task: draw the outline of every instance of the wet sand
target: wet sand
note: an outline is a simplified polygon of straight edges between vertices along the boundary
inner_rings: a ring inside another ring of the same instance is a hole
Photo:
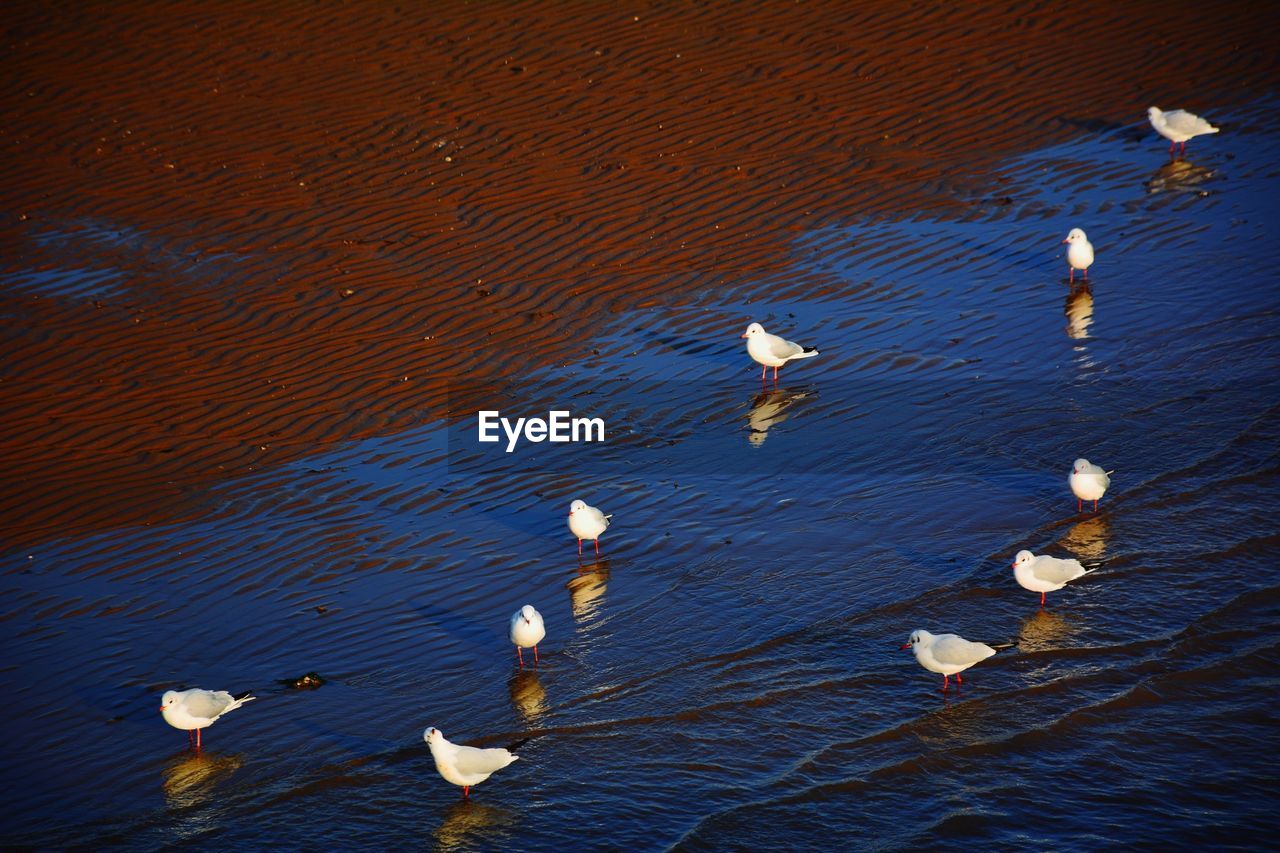
[[[9,714],[3,778],[20,786],[12,842],[289,842],[299,819],[332,843],[404,840],[428,828],[439,847],[509,844],[529,831],[549,846],[580,844],[582,825],[617,846],[747,844],[775,831],[806,847],[830,829],[887,845],[1141,842],[1138,828],[1175,801],[1187,843],[1275,827],[1261,784],[1268,769],[1244,746],[1265,737],[1265,674],[1275,662],[1275,587],[1245,557],[1274,563],[1275,457],[1275,100],[1280,71],[1274,6],[1175,3],[920,7],[891,3],[750,7],[531,3],[244,7],[238,4],[19,5],[6,16],[0,274],[6,323],[0,351],[0,521]],[[608,448],[509,457],[466,445],[476,409],[499,401],[523,413],[567,400],[626,428]],[[974,700],[940,705],[931,676],[883,652],[917,625],[1018,640],[1019,657],[994,662]],[[419,731],[431,723],[463,743],[535,735],[526,758],[470,808],[433,774]],[[264,696],[215,727],[207,755],[185,756],[152,707],[163,688],[196,683]],[[1103,563],[1113,573],[1039,614],[1002,569],[1020,546]],[[822,345],[823,358],[784,370],[779,391],[762,390],[736,339],[750,318]],[[1077,517],[1062,485],[1080,444],[1128,469],[1097,517]],[[550,665],[537,674],[513,672],[498,624],[529,598],[548,616]],[[1173,163],[1143,117],[1149,104],[1200,111],[1225,128]],[[601,560],[577,564],[561,508],[578,495],[619,514]],[[1068,289],[1058,239],[1083,219],[1100,251],[1093,289]],[[331,681],[313,694],[287,693],[274,682],[316,668]],[[1068,786],[1051,807],[1026,800],[1039,783]]]

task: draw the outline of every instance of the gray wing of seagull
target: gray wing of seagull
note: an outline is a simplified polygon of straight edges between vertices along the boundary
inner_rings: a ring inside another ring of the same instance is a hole
[[[1164,113],[1164,119],[1168,127],[1182,134],[1199,135],[1212,132],[1214,128],[1206,120],[1184,110],[1179,109]]]
[[[971,665],[988,657],[995,653],[994,649],[984,644],[967,640],[955,635],[945,635],[935,639],[932,645],[932,653],[934,658],[941,663],[949,665],[962,666]]]
[[[195,717],[214,719],[226,711],[236,700],[229,692],[222,691],[196,690],[186,695],[184,702],[187,712]]]
[[[460,773],[468,776],[479,774],[490,774],[507,766],[519,757],[502,748],[491,748],[483,749],[465,746],[455,746],[456,750],[453,762],[454,766]]]
[[[804,352],[804,347],[774,335],[766,333],[768,340],[770,351],[775,357],[782,359],[788,359]]]
[[[1066,560],[1042,555],[1035,560],[1032,566],[1032,572],[1037,578],[1051,583],[1064,584],[1085,574],[1083,566],[1077,560]]]

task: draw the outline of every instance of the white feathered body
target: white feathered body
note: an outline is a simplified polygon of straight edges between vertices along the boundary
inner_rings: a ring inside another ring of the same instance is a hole
[[[996,653],[995,649],[985,644],[967,640],[955,634],[934,635],[924,630],[919,630],[912,633],[913,643],[913,652],[918,663],[927,670],[948,676],[961,672]]]
[[[542,641],[546,634],[543,618],[539,612],[530,605],[527,605],[513,615],[510,625],[510,639],[513,644],[522,648],[532,648]]]
[[[223,715],[256,698],[250,695],[237,699],[227,691],[213,691],[194,688],[184,691],[168,691],[163,695],[161,709],[165,721],[175,728],[187,731],[206,728]]]
[[[755,362],[767,367],[779,367],[791,360],[814,357],[820,354],[815,348],[802,346],[766,332],[757,324],[752,324],[746,333],[748,353]]]
[[[1068,583],[1084,575],[1086,571],[1079,561],[1072,559],[1062,559],[1044,555],[1035,555],[1024,549],[1018,553],[1013,564],[1016,580],[1024,588],[1030,591],[1044,593],[1061,589]]]
[[[1098,500],[1102,498],[1110,484],[1109,473],[1099,466],[1092,464],[1086,459],[1081,458],[1076,460],[1069,478],[1069,485],[1073,494],[1080,500]]]
[[[1070,266],[1075,269],[1086,270],[1094,264],[1094,249],[1082,229],[1073,229],[1065,240],[1068,244],[1067,259]]]
[[[1220,129],[1213,126],[1203,118],[1184,110],[1163,111],[1156,107],[1151,107],[1148,111],[1150,123],[1159,135],[1176,143],[1182,143],[1200,135],[1218,133]]]
[[[574,501],[568,519],[568,526],[577,539],[596,539],[605,532],[609,525],[609,519],[613,516],[603,514],[600,510],[579,501]]]
[[[424,734],[424,739],[430,748],[437,770],[446,781],[461,787],[469,787],[484,781],[495,772],[517,760],[518,756],[503,748],[492,748],[484,749],[454,744],[446,740],[438,729],[428,728]]]

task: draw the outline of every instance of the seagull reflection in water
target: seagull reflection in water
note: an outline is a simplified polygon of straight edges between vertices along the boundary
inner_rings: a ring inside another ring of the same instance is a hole
[[[514,672],[507,682],[511,702],[527,725],[534,725],[541,716],[547,712],[546,689],[541,685],[539,672],[531,669],[521,669]]]
[[[572,610],[575,620],[583,622],[593,619],[596,615],[606,591],[610,573],[609,559],[605,558],[589,565],[579,565],[576,575],[569,580],[566,585],[570,593]]]
[[[208,800],[218,782],[226,778],[243,764],[243,758],[238,755],[222,755],[203,752],[194,754],[186,754],[167,764],[164,771],[163,791],[167,807],[176,810],[191,808]]]
[[[1019,631],[1018,646],[1021,651],[1026,652],[1046,651],[1060,648],[1065,640],[1075,633],[1076,627],[1063,616],[1048,610],[1040,609],[1022,621]]]
[[[1098,561],[1105,558],[1107,543],[1110,533],[1110,522],[1105,515],[1096,515],[1079,522],[1072,526],[1060,541],[1061,545],[1075,554],[1077,558],[1083,561]]]
[[[1072,288],[1067,297],[1064,308],[1064,313],[1067,319],[1066,333],[1071,339],[1081,340],[1089,338],[1088,329],[1093,321],[1094,300],[1090,285],[1085,285]]]
[[[500,842],[509,838],[518,822],[516,814],[508,810],[468,799],[464,799],[454,803],[445,810],[444,818],[433,834],[438,850],[463,850],[490,849],[501,846]]]
[[[1193,192],[1207,195],[1207,191],[1197,187],[1215,175],[1214,170],[1195,165],[1182,159],[1168,162],[1155,171],[1146,183],[1147,193],[1152,194],[1163,192]]]
[[[753,397],[747,418],[749,427],[748,440],[754,446],[760,446],[766,439],[770,428],[785,421],[788,416],[788,410],[797,402],[804,399],[814,393],[808,390],[791,392],[783,387],[760,392]]]

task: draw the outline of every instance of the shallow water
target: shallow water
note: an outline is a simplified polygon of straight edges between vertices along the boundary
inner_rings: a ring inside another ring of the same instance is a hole
[[[722,282],[632,313],[602,310],[590,357],[494,383],[477,371],[451,389],[455,418],[354,443],[191,495],[191,521],[56,539],[3,559],[6,717],[7,843],[395,844],[430,838],[440,847],[820,847],[830,842],[907,849],[953,842],[1002,847],[1266,841],[1275,828],[1274,717],[1280,600],[1276,584],[1277,389],[1277,105],[1266,101],[1214,116],[1234,131],[1193,143],[1188,162],[1170,164],[1158,139],[1130,128],[1090,135],[1001,164],[963,219],[873,219],[796,235],[789,260],[772,279]],[[521,445],[512,453],[473,441],[478,407],[536,416],[554,406],[606,420],[605,446]],[[254,690],[261,698],[208,729],[204,754],[191,755],[155,710],[160,691],[178,685]],[[453,740],[499,746],[526,738],[520,761],[477,789],[469,803],[437,776],[420,733],[433,724]],[[898,646],[916,626],[1018,645],[968,672],[963,690],[949,695]],[[1007,564],[1020,548],[1078,557],[1099,571],[1050,597],[1047,609],[1014,583]],[[737,338],[749,320],[823,350],[763,389]],[[508,615],[530,602],[549,627],[540,667],[518,670],[504,632]],[[576,496],[615,514],[598,558],[578,559],[564,516]],[[1077,455],[1117,470],[1097,513],[1077,514],[1065,478]],[[1073,225],[1086,228],[1099,253],[1088,287],[1068,288],[1061,239]],[[330,680],[316,692],[291,692],[276,682],[314,669]]]

